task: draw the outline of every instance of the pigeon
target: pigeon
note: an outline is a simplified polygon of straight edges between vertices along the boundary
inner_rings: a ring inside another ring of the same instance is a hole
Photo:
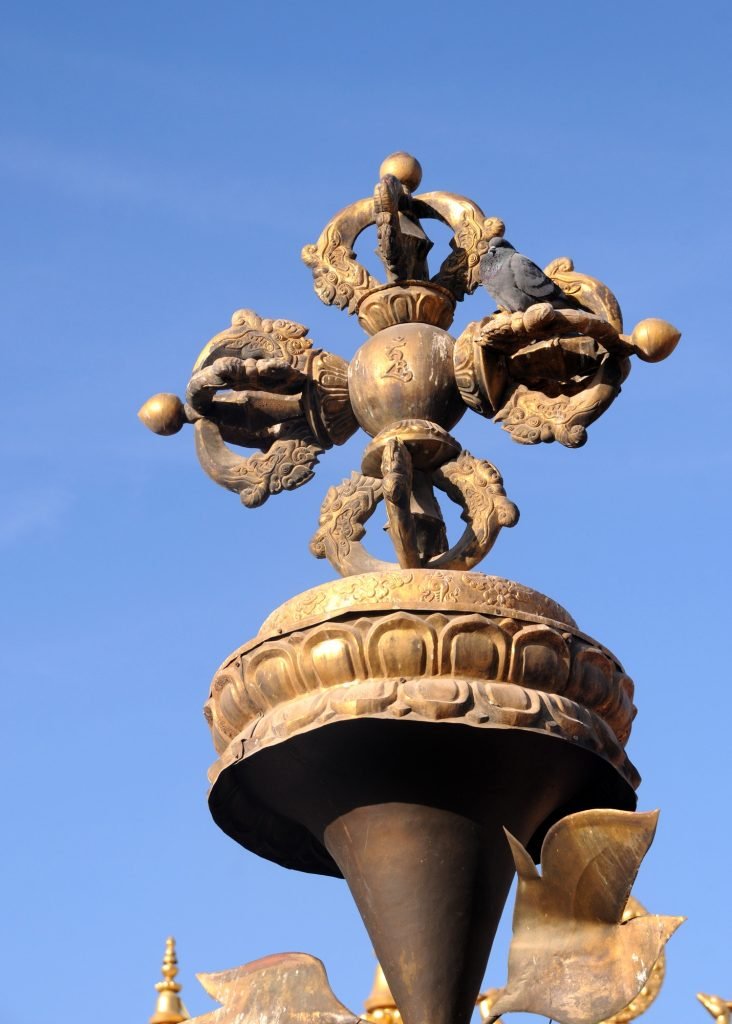
[[[541,876],[522,844],[507,832],[519,878],[509,962],[508,983],[493,1002],[489,1024],[508,1011],[525,1011],[547,1016],[561,1024],[589,1024],[609,1018],[626,1006],[640,993],[664,945],[685,918],[646,914],[622,923],[623,913],[641,861],[653,839],[658,812],[636,813],[598,808],[570,815],[557,822],[546,835],[541,852]]]
[[[549,303],[556,309],[583,309],[575,299],[565,294],[538,266],[525,256],[517,252],[507,240],[501,237],[492,237],[489,242],[489,249],[480,260],[480,278],[483,285],[501,309],[510,312],[523,312],[536,303]]]

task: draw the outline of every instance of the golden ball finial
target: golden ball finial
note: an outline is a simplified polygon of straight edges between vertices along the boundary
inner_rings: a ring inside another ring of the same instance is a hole
[[[387,156],[381,164],[379,174],[381,178],[388,174],[397,178],[410,192],[414,192],[418,187],[422,179],[422,168],[418,160],[413,156],[403,151],[398,151]]]
[[[147,400],[138,412],[138,417],[145,426],[153,432],[160,435],[167,436],[177,433],[182,428],[186,421],[183,403],[176,395],[168,393],[159,393]]]
[[[664,320],[656,318],[648,318],[639,322],[634,328],[630,340],[639,358],[650,363],[658,362],[670,356],[678,344],[681,334],[673,325]]]

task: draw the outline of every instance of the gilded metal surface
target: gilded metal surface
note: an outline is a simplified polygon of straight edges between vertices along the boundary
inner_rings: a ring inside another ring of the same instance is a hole
[[[157,395],[144,404],[138,415],[149,428],[160,434],[175,433],[186,422],[194,424],[197,456],[204,470],[217,483],[237,493],[246,507],[258,507],[272,494],[298,487],[310,480],[319,455],[334,444],[342,444],[357,428],[348,396],[347,364],[338,356],[313,348],[305,326],[291,321],[263,319],[251,310],[239,310],[233,314],[231,327],[215,336],[200,353],[187,389],[185,405],[173,395]],[[231,450],[228,445],[260,449],[260,453],[245,457]]]
[[[368,1021],[372,1024],[401,1024],[401,1015],[390,990],[381,965],[377,964],[372,990],[364,1003],[365,1011],[362,1015],[362,1019]],[[491,1017],[492,1002],[499,990],[495,989],[490,989],[479,994],[476,1004],[482,1022]]]
[[[508,725],[563,736],[609,761],[635,786],[639,779],[623,751],[635,713],[632,682],[609,651],[578,630],[568,613],[542,595],[506,581],[474,574],[414,570],[368,574],[321,586],[288,602],[265,623],[257,638],[230,655],[215,676],[205,711],[220,759],[213,776],[232,761],[325,723],[363,717],[458,722],[484,728]]]
[[[491,463],[477,459],[464,450],[458,457],[425,474],[430,484],[446,494],[461,508],[466,527],[462,535],[452,547],[434,554],[415,545],[410,559],[406,557],[399,537],[416,532],[414,518],[411,513],[411,475],[403,476],[400,486],[401,508],[399,519],[385,491],[387,481],[355,474],[328,492],[321,508],[319,527],[311,542],[311,550],[318,558],[327,558],[342,576],[387,571],[399,567],[466,571],[477,565],[491,549],[501,529],[514,526],[519,518],[518,508],[506,497],[501,476]],[[390,563],[376,558],[368,553],[362,541],[366,523],[382,499],[386,501],[389,518],[389,532],[399,559],[399,563]],[[404,432],[402,468],[406,463],[413,434]],[[399,438],[389,438],[383,451],[387,451]]]
[[[569,627],[572,632],[594,645],[592,638],[580,632],[575,621],[566,609],[550,598],[517,582],[476,572],[470,573],[443,571],[393,571],[370,573],[325,583],[303,592],[286,601],[266,618],[255,639],[242,646],[236,653],[243,653],[267,639],[348,614],[395,611],[456,612],[486,614],[499,617],[516,618],[532,623],[547,625],[561,631]]]
[[[375,439],[364,452],[364,476],[380,478],[385,445],[405,444],[416,470],[433,469],[460,456],[459,444],[445,447],[437,436],[435,460],[425,467],[418,460],[431,446],[414,438],[414,423],[437,435],[452,428],[468,408],[497,421],[520,444],[556,441],[570,448],[585,444],[588,427],[611,405],[629,371],[631,354],[653,363],[670,355],[681,336],[672,325],[651,317],[626,336],[617,299],[602,281],[574,270],[571,259],[555,259],[545,270],[570,308],[539,302],[518,313],[498,312],[468,325],[456,343],[447,332],[457,303],[481,284],[481,259],[505,229],[501,219],[486,216],[472,200],[445,191],[414,195],[423,174],[418,160],[401,151],[383,161],[373,195],[351,204],[330,220],[316,243],[304,247],[302,256],[313,273],[315,291],[324,302],[356,314],[370,337],[349,361],[313,348],[305,327],[293,321],[264,319],[247,309],[235,312],[231,328],[210,340],[197,360],[184,403],[172,394],[158,394],[143,405],[139,418],[152,430],[163,435],[177,432],[187,422],[195,425],[196,452],[210,478],[238,494],[247,507],[259,506],[270,496],[308,483],[322,452],[347,440],[359,426]],[[403,477],[401,511],[387,501],[398,564],[469,569],[488,553],[499,527],[516,522],[503,503],[489,526],[481,525],[486,542],[472,540],[480,519],[467,495],[485,497],[482,460],[473,460],[473,477],[465,486],[440,488],[452,501],[456,496],[469,526],[465,536],[450,549],[432,480],[417,480],[422,495]],[[334,535],[326,538],[334,500],[340,507],[341,495],[329,492],[313,551],[347,574],[385,566],[356,548],[351,559],[338,553],[344,545],[343,516],[333,523]],[[452,228],[451,253],[432,277],[427,262],[432,244],[422,224],[435,219]],[[359,263],[353,246],[370,225],[377,229],[377,254],[384,265],[385,281],[380,281]],[[351,480],[340,486],[342,495],[363,511],[384,495],[383,487]],[[242,457],[229,446],[260,449],[257,454]],[[360,539],[363,522],[354,518],[353,528]],[[465,461],[456,474],[464,479]]]
[[[453,338],[443,330],[423,324],[406,324],[387,328],[367,340],[355,354],[348,369],[349,388],[352,407],[360,425],[371,437],[399,420],[419,419],[430,420],[449,431],[466,412],[455,383],[453,367]]]
[[[732,1002],[725,1000],[718,996],[701,993],[697,993],[697,998],[709,1013],[714,1017],[716,1024],[729,1024],[732,1019]]]
[[[349,808],[326,827],[323,839],[347,880],[405,1024],[469,1024],[497,923],[514,873],[511,862],[483,818],[457,806],[437,806],[433,796],[432,805],[400,800]],[[530,803],[515,813],[515,827],[530,835],[534,825]]]
[[[664,980],[666,963],[665,951],[662,951],[651,969],[646,982],[638,994],[632,999],[628,1005],[599,1024],[625,1024],[637,1018],[647,1011],[658,996]],[[622,916],[622,923],[641,917],[647,914],[646,908],[636,899],[631,895]]]
[[[190,1017],[180,997],[181,985],[174,980],[179,971],[174,938],[170,936],[166,941],[166,946],[162,966],[163,980],[157,983],[155,987],[158,993],[155,1012],[149,1019],[149,1024],[180,1024]]]
[[[640,992],[628,1005],[600,1024],[623,1024],[636,1019],[648,1010],[659,994],[665,976],[665,953],[661,952],[649,975],[648,980]],[[492,1012],[492,1008],[502,990],[496,988],[485,990],[478,998],[478,1007],[483,1024],[493,1021],[498,1024],[503,1018],[496,1019]],[[623,914],[623,922],[642,916],[647,912],[640,902],[631,896]],[[724,1005],[714,997],[704,997],[698,995],[702,1002],[707,998],[715,999],[714,1007],[709,1008],[713,1014],[717,1006]],[[729,1018],[719,1017],[719,1024],[726,1024]]]
[[[554,309],[550,303],[538,303],[519,313],[499,313],[468,325],[456,344],[456,378],[464,401],[476,411],[501,423],[516,441],[525,444],[556,441],[568,447],[579,447],[587,441],[587,427],[607,409],[620,392],[620,387],[631,367],[627,356],[636,352],[622,333],[622,319],[616,298],[604,284],[589,276],[575,272],[570,259],[554,260],[545,273],[586,309]]]
[[[153,432],[163,436],[169,436],[179,432],[187,421],[184,405],[176,395],[168,393],[162,393],[153,396],[144,403],[138,413],[139,418],[144,425]]]
[[[372,988],[364,1003],[365,1012],[361,1018],[375,1024],[400,1024],[401,1016],[387,982],[381,965],[377,964]]]
[[[680,340],[681,334],[673,325],[659,318],[647,318],[636,324],[629,338],[625,336],[621,337],[639,358],[648,362],[660,362],[672,354]]]
[[[305,246],[302,251],[303,260],[313,272],[315,292],[323,302],[346,310],[352,314],[359,312],[360,305],[381,285],[358,261],[353,247],[359,235],[368,227],[376,223],[378,214],[373,199],[362,199],[345,208],[330,221],[315,244]],[[413,196],[403,181],[403,206],[415,219],[436,219],[448,225],[454,233],[451,245],[453,251],[430,281],[416,282],[423,284],[433,284],[450,292],[458,302],[479,286],[479,257],[487,250],[489,238],[503,233],[503,223],[496,217],[487,218],[476,204],[464,197],[445,192],[437,192]],[[379,253],[387,266],[395,262],[393,256],[384,251],[382,242]],[[400,245],[409,246],[408,237],[389,240],[393,250]],[[404,321],[389,318],[386,308],[383,315],[392,324]]]
[[[402,182],[409,192],[414,192],[420,185],[423,173],[420,162],[412,155],[404,151],[398,151],[386,157],[382,162],[379,169],[379,175],[382,179],[388,175],[392,175]]]
[[[622,1011],[651,985],[653,962],[679,919],[640,916],[621,924],[630,884],[653,833],[649,816],[573,815],[551,827],[561,814],[601,803],[633,808],[638,777],[624,752],[635,710],[632,683],[612,654],[584,634],[559,605],[516,584],[469,572],[519,516],[494,465],[469,453],[448,433],[468,408],[500,423],[518,443],[584,444],[588,428],[616,399],[634,356],[653,363],[672,353],[680,333],[664,321],[648,318],[626,336],[617,299],[601,281],[575,270],[570,259],[555,260],[539,278],[553,303],[536,303],[516,314],[500,310],[469,325],[456,342],[448,333],[456,305],[481,284],[481,260],[505,226],[470,200],[447,192],[414,193],[423,176],[418,160],[397,152],[384,160],[372,195],[340,211],[303,253],[320,300],[356,315],[369,336],[350,361],[314,347],[303,324],[242,310],[205,346],[193,369],[184,401],[169,393],[153,396],[139,412],[144,425],[165,436],[193,424],[198,458],[209,476],[252,508],[311,479],[320,455],[361,428],[370,436],[359,472],[327,493],[310,549],[347,577],[299,595],[270,616],[257,637],[226,660],[214,680],[206,712],[220,759],[212,771],[211,811],[218,824],[243,845],[288,866],[346,877],[407,1024],[467,1024],[514,867],[499,828],[509,823],[520,880],[508,984],[493,1009],[539,1008],[564,1024],[587,1024]],[[287,954],[206,978],[205,985],[225,1006],[200,1020],[260,1024],[324,1018],[324,1024],[343,1024],[356,1020],[330,993],[321,963],[301,954]],[[364,523],[383,500],[398,563],[374,559],[363,546]],[[436,219],[452,228],[451,254],[431,276],[426,223]],[[359,263],[355,249],[360,234],[375,225],[383,281]],[[451,547],[435,490],[459,506],[467,529]],[[529,860],[548,828],[541,878]],[[565,976],[554,985],[557,958],[564,960]]]
[[[408,450],[398,438],[394,438],[385,447],[382,458],[382,490],[387,512],[389,533],[397,556],[399,565],[403,568],[420,568],[421,558],[417,535],[416,522],[411,513],[411,499],[413,488],[413,473],[412,460]]]
[[[364,450],[361,466],[363,473],[375,477],[381,477],[381,464],[384,448],[395,440],[403,444],[409,451],[415,468],[424,471],[431,471],[458,458],[461,453],[460,443],[442,427],[433,421],[420,418],[412,418],[407,420],[396,421],[376,435]]]
[[[337,1000],[331,991],[323,964],[317,958],[301,953],[285,953],[266,957],[240,967],[217,973],[196,975],[206,992],[223,1006],[211,1012],[192,1019],[193,1024],[317,1024],[358,1024],[359,1019]]]
[[[367,293],[358,304],[358,322],[370,336],[392,326],[417,323],[447,330],[453,322],[456,301],[452,292],[432,282],[416,281],[403,281],[376,287]]]
[[[630,336],[625,335],[618,300],[601,281],[575,271],[572,261],[563,257],[547,266],[545,273],[568,294],[583,305],[584,309],[554,309],[550,303],[539,303],[520,313],[499,312],[467,326],[455,345],[456,380],[464,402],[480,414],[494,419],[521,444],[556,441],[568,447],[579,447],[587,441],[587,429],[613,402],[630,370],[629,355],[637,355],[645,361],[656,362],[672,354],[681,334],[669,323],[653,318],[639,322]]]
[[[635,813],[613,810],[590,810],[566,816],[547,833],[541,852],[541,875],[519,840],[507,832],[519,878],[510,951],[508,984],[493,1001],[491,1021],[509,1010],[542,1014],[562,1024],[594,1024],[621,1012],[646,986],[665,944],[685,918],[644,914],[624,917],[633,881],[655,834],[658,812]]]
[[[481,1024],[487,1024],[487,1022],[492,1022],[492,1024],[503,1024],[502,1018],[495,1016],[492,1012],[493,1005],[501,990],[496,988],[492,988],[480,993],[478,997],[477,1003]]]

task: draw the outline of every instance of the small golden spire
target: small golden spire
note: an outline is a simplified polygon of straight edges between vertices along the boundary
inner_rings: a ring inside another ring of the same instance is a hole
[[[158,993],[155,1013],[149,1019],[149,1024],[178,1024],[189,1019],[189,1015],[179,995],[182,986],[174,980],[178,972],[178,964],[175,947],[175,940],[172,936],[166,939],[166,946],[162,966],[163,980],[157,983],[155,987]]]
[[[401,1016],[393,997],[380,964],[377,965],[371,992],[364,1003],[365,1012],[361,1018],[373,1024],[401,1024]]]

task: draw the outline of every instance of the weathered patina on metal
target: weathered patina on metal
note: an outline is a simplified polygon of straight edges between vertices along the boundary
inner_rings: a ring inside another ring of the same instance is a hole
[[[346,878],[405,1024],[468,1024],[515,867],[520,879],[507,987],[492,1000],[496,1013],[522,1009],[545,1014],[564,1024],[595,1024],[628,1006],[645,988],[664,943],[681,919],[627,914],[630,886],[656,826],[653,815],[633,813],[639,776],[624,752],[635,712],[632,683],[619,661],[551,599],[513,582],[471,572],[519,517],[495,465],[464,450],[453,433],[467,409],[494,420],[522,445],[556,441],[572,449],[586,443],[588,428],[617,398],[635,355],[652,363],[671,354],[681,335],[663,320],[645,319],[626,335],[617,299],[605,285],[560,257],[542,271],[504,242],[504,223],[462,196],[441,192],[415,194],[423,173],[417,159],[400,152],[384,161],[373,195],[346,206],[302,252],[320,300],[355,315],[368,336],[349,361],[315,345],[304,325],[243,310],[202,349],[184,397],[156,394],[139,412],[146,426],[164,436],[192,423],[198,457],[205,472],[251,508],[311,480],[320,455],[361,429],[369,436],[359,468],[325,495],[310,551],[328,560],[342,577],[293,598],[271,614],[257,635],[226,659],[214,679],[205,711],[219,758],[211,771],[210,808],[217,823],[239,843],[283,865]],[[202,980],[223,1006],[216,1021],[355,1021],[330,992],[321,963],[303,954],[283,954]],[[507,303],[452,337],[449,332],[456,305],[483,284]],[[377,560],[364,545],[365,523],[383,501],[396,560]],[[354,248],[361,233],[374,224],[386,276],[380,282],[359,262]],[[451,255],[430,275],[427,222],[437,219],[452,229]],[[466,529],[450,541],[440,506],[444,498],[459,506]],[[543,876],[533,867],[541,852]]]

